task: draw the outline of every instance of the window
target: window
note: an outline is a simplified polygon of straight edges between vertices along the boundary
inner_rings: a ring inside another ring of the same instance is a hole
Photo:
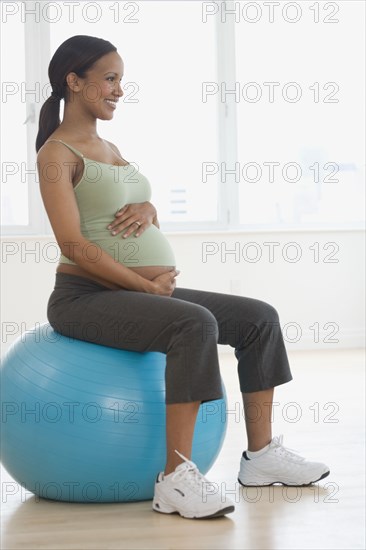
[[[128,9],[117,9],[116,3],[107,2],[99,3],[97,9],[86,11],[76,9],[74,23],[66,24],[66,11],[58,22],[52,25],[51,44],[51,55],[64,40],[76,34],[86,34],[106,38],[115,45],[123,60],[125,69],[122,85],[125,94],[114,115],[113,121],[98,121],[99,134],[116,144],[125,159],[136,163],[151,182],[153,192],[151,201],[156,205],[161,223],[174,222],[191,227],[194,223],[202,225],[218,221],[218,176],[202,182],[202,162],[206,159],[211,162],[218,162],[218,99],[212,102],[203,103],[201,97],[202,81],[218,81],[215,51],[215,20],[210,21],[206,26],[201,19],[201,3],[176,1],[172,2],[146,2],[130,3]],[[89,21],[95,17],[98,21],[97,26]]]
[[[269,8],[262,4],[262,12],[252,9],[241,13],[240,22],[235,23],[236,39],[236,79],[239,84],[237,108],[239,184],[240,224],[302,227],[346,225],[364,221],[365,190],[364,185],[364,79],[365,56],[363,2],[350,2],[282,3],[273,12],[273,22],[270,22]]]
[[[1,199],[1,223],[6,226],[22,226],[24,230],[29,225],[28,192],[27,180],[24,174],[24,169],[27,163],[27,126],[25,122],[27,117],[26,104],[22,99],[22,85],[25,81],[25,48],[24,25],[18,19],[10,19],[8,23],[2,26],[1,39],[1,54],[2,90],[1,113],[2,170]],[[12,56],[9,55],[7,45],[12,44]],[[18,36],[16,40],[12,40],[14,36]]]
[[[138,166],[151,182],[153,193],[151,201],[156,205],[163,230],[218,230],[350,228],[362,227],[365,219],[364,158],[364,3],[356,1],[318,2],[170,2],[153,0],[148,2],[21,2],[17,11],[2,17],[2,44],[12,44],[12,56],[2,56],[3,97],[2,102],[2,234],[52,233],[43,205],[35,175],[35,143],[40,108],[49,93],[47,68],[54,51],[64,40],[76,34],[88,34],[108,39],[115,44],[125,63],[124,94],[112,121],[97,121],[100,135],[116,144],[124,157]],[[38,86],[41,94],[21,93]]]

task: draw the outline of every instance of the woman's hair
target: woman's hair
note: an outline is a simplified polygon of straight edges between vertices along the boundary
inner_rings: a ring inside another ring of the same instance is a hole
[[[60,124],[60,100],[64,99],[66,103],[68,99],[66,76],[71,72],[76,73],[80,78],[84,78],[86,73],[93,65],[98,60],[103,56],[114,51],[118,51],[116,47],[106,40],[86,35],[78,35],[70,38],[63,42],[58,48],[51,59],[48,70],[48,74],[52,89],[52,95],[46,100],[41,109],[39,119],[39,128],[36,140],[36,151],[38,152],[47,139],[57,128]]]

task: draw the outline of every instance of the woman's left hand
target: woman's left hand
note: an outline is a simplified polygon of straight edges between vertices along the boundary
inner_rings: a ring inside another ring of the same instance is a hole
[[[135,232],[135,236],[137,237],[155,221],[157,212],[154,206],[150,202],[146,201],[141,203],[134,203],[126,205],[116,212],[115,218],[107,228],[111,231],[111,233],[116,235],[123,231],[128,227],[128,230],[121,236],[126,238],[130,235]],[[139,225],[134,222],[139,222]]]

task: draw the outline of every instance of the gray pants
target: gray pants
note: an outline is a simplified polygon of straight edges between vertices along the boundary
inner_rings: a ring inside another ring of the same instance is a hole
[[[163,296],[122,289],[112,290],[90,279],[65,273],[56,273],[55,285],[48,302],[47,313],[48,320],[54,330],[65,336],[116,348],[137,351],[158,351],[166,354],[166,404],[199,401],[203,402],[222,398],[222,393],[217,343],[233,346],[238,362],[238,373],[241,392],[254,392],[274,387],[292,380],[292,376],[280,326],[278,313],[270,304],[256,299],[214,292],[176,287],[171,296]]]

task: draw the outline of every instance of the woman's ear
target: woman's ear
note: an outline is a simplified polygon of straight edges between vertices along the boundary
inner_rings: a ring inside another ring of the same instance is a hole
[[[81,84],[80,79],[76,73],[72,72],[70,72],[66,77],[66,82],[71,91],[76,93],[80,91],[81,89]]]

